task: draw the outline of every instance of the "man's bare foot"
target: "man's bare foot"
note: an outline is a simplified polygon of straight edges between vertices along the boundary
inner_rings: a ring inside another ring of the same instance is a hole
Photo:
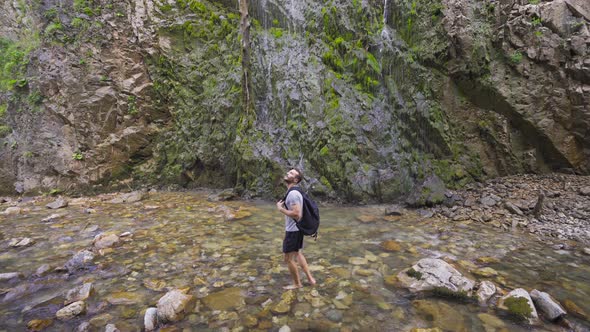
[[[312,286],[316,284],[316,280],[312,277],[310,277],[309,280],[309,282]]]
[[[284,290],[292,290],[300,288],[302,288],[302,285],[288,285],[283,287]]]

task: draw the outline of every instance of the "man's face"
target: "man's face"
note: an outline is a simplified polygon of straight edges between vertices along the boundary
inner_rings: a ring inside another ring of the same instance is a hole
[[[292,170],[288,171],[284,178],[284,181],[288,184],[295,183],[299,180],[297,180],[298,175],[299,175],[297,171],[293,169],[290,169]]]

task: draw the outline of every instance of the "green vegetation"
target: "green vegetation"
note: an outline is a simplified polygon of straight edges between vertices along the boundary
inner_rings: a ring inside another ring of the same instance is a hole
[[[411,268],[405,272],[409,276],[418,280],[421,280],[422,276],[422,273],[412,268]]]
[[[127,100],[128,108],[128,113],[132,115],[134,115],[138,113],[137,105],[135,96],[131,95],[132,96],[128,96]]]
[[[79,161],[84,159],[84,157],[82,153],[77,151],[72,154],[72,158],[73,160],[77,160]]]
[[[508,312],[516,317],[521,318],[527,318],[531,317],[532,311],[527,299],[523,297],[509,297],[504,301],[504,305],[508,308]]]
[[[283,29],[274,27],[273,27],[269,29],[271,30],[270,31],[273,36],[278,39],[282,37],[283,35]]]
[[[466,291],[454,291],[446,287],[435,287],[432,291],[433,295],[444,298],[449,299],[460,301],[468,301],[472,299],[468,294]]]
[[[156,148],[159,153],[157,173],[144,174],[160,182],[167,182],[185,185],[213,185],[224,186],[230,183],[235,185],[236,177],[250,178],[245,170],[238,176],[236,166],[238,160],[249,157],[254,152],[245,148],[247,142],[237,139],[238,134],[245,138],[243,126],[251,120],[240,111],[241,95],[241,64],[238,28],[239,24],[239,15],[228,11],[226,7],[206,1],[177,0],[174,9],[181,14],[189,14],[190,20],[161,29],[158,33],[172,41],[173,48],[170,53],[157,55],[148,59],[148,64],[153,81],[156,107],[171,109],[172,128],[161,137]],[[231,149],[241,142],[242,149],[238,151]],[[265,167],[265,165],[254,165],[257,160],[253,158],[252,167]],[[135,175],[139,176],[142,172],[135,169]]]
[[[0,38],[0,91],[12,90],[15,87],[23,87],[27,84],[26,73],[26,69],[29,62],[28,54],[38,46],[39,40],[37,35],[32,33],[17,41],[13,41],[8,39]]]
[[[533,20],[532,18],[531,22],[533,26],[533,27],[537,27],[537,26],[541,25],[542,22],[540,17],[533,17]]]
[[[509,59],[512,64],[519,64],[522,62],[523,56],[521,52],[515,51],[517,52],[515,52],[511,54]]]
[[[538,5],[540,2],[540,0],[528,0],[529,4]]]

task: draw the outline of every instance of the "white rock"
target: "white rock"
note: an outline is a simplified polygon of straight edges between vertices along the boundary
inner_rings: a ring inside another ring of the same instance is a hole
[[[19,207],[9,207],[2,213],[6,215],[11,215],[20,214],[22,211],[23,210]]]
[[[183,293],[179,290],[172,290],[159,299],[157,305],[157,309],[158,319],[163,322],[173,322],[178,320],[182,318],[184,311],[186,310],[189,303],[192,299],[192,295],[187,295]]]
[[[152,331],[156,329],[157,327],[157,309],[152,307],[147,309],[145,314],[144,317],[144,325],[145,331]]]
[[[0,273],[0,281],[6,281],[18,278],[22,278],[23,276],[23,274],[19,272],[10,272],[8,273]]]
[[[23,238],[21,239],[11,239],[9,246],[14,247],[22,247],[30,245],[31,245],[35,242],[30,238]]]
[[[291,330],[289,326],[285,325],[283,325],[279,330],[279,332],[291,332]]]
[[[455,292],[462,291],[471,291],[475,285],[474,281],[466,278],[457,270],[443,260],[430,258],[424,258],[411,267],[416,271],[422,274],[419,280],[410,276],[406,273],[409,269],[403,270],[396,276],[404,288],[408,288],[412,292],[428,291],[438,287],[443,287]]]
[[[57,319],[62,320],[69,320],[79,315],[85,311],[86,307],[85,302],[81,301],[79,301],[71,304],[59,310],[56,314]]]
[[[41,220],[43,222],[52,222],[62,217],[64,215],[60,214],[53,214]]]
[[[490,298],[496,293],[496,287],[493,282],[487,281],[482,281],[479,285],[477,293],[478,301],[480,305],[485,305]]]
[[[105,332],[120,332],[120,330],[113,324],[107,324],[105,328]]]
[[[567,314],[566,312],[557,301],[552,298],[548,293],[537,291],[539,290],[534,289],[530,294],[533,301],[536,306],[549,320],[553,321]]]
[[[62,198],[59,198],[53,202],[46,205],[47,208],[52,209],[56,209],[63,208],[68,206],[68,201]]]

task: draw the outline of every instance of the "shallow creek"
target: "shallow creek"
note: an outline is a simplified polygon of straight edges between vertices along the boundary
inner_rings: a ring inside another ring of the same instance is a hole
[[[407,331],[416,327],[439,327],[446,331],[566,331],[546,321],[533,329],[493,309],[480,307],[477,303],[413,295],[386,282],[386,278],[427,257],[444,258],[473,280],[491,280],[505,290],[522,287],[530,291],[534,288],[547,292],[560,301],[571,300],[586,312],[590,312],[590,259],[576,250],[554,250],[550,243],[520,232],[503,232],[483,224],[459,222],[451,224],[421,218],[409,211],[400,217],[384,217],[384,206],[353,207],[331,206],[321,207],[322,224],[319,241],[315,242],[306,238],[305,254],[318,284],[293,291],[295,298],[285,314],[270,310],[281,301],[282,287],[291,282],[280,251],[285,222],[272,202],[208,202],[206,193],[161,193],[157,192],[137,203],[110,204],[97,197],[70,200],[69,206],[58,210],[45,209],[48,198],[20,205],[28,210],[19,215],[0,216],[0,272],[22,272],[25,278],[0,283],[0,331],[24,331],[28,322],[35,319],[53,319],[47,331],[72,331],[83,322],[90,321],[91,330],[104,331],[106,324],[113,323],[122,331],[139,331],[143,329],[143,316],[146,309],[154,305],[170,288],[186,288],[197,300],[193,309],[179,322],[165,326],[164,331],[277,330],[285,325],[295,330],[371,331]],[[117,245],[98,254],[90,268],[70,274],[53,270],[63,265],[78,251],[91,248],[94,236],[102,232],[131,233]],[[65,292],[86,282],[93,283],[94,293],[86,300],[87,312],[65,323],[54,318],[56,311],[64,307]],[[33,239],[35,244],[22,248],[11,248],[8,244],[11,239],[26,237]],[[490,267],[498,273],[485,278],[468,272],[484,266]],[[396,240],[400,245],[399,251],[386,251],[380,244],[386,240]],[[49,264],[52,271],[39,277],[34,273],[42,264]],[[475,260],[480,257],[494,257],[493,263],[481,264]],[[54,212],[63,215],[50,222],[40,221]],[[589,328],[588,323],[571,317],[573,323]]]

